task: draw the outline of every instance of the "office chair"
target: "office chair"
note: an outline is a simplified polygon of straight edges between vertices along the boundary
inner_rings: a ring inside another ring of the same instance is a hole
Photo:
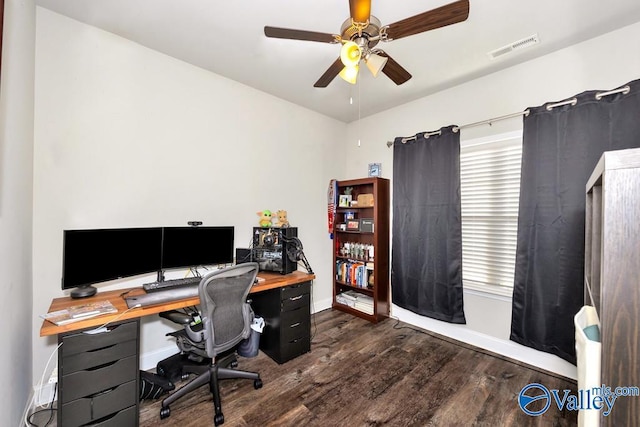
[[[250,336],[253,313],[247,299],[251,287],[254,283],[258,270],[258,263],[244,263],[206,274],[199,283],[199,292],[201,312],[201,323],[192,326],[192,317],[176,311],[161,313],[162,317],[184,325],[184,329],[170,335],[176,336],[178,346],[182,352],[187,352],[205,359],[210,358],[212,362],[199,368],[192,366],[194,372],[200,371],[198,376],[163,400],[159,418],[164,419],[170,416],[170,404],[207,383],[213,396],[215,410],[214,423],[217,426],[224,423],[219,388],[219,380],[235,378],[254,379],[254,389],[262,388],[262,382],[259,373],[236,370],[235,352],[233,351],[242,340]]]

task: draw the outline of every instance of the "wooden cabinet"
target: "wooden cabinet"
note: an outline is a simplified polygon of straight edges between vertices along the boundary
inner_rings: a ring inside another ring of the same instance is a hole
[[[389,180],[382,178],[363,178],[361,179],[338,181],[338,205],[334,222],[333,236],[334,241],[333,252],[333,307],[376,323],[389,315]]]
[[[60,349],[58,353],[60,374],[58,409],[58,425],[70,427],[85,425],[114,426],[138,426],[139,378],[139,321],[137,319],[112,324],[105,328],[105,332],[90,334],[85,331],[77,331],[59,335]]]
[[[260,338],[260,349],[278,363],[283,363],[305,353],[310,351],[310,330],[311,320],[310,313],[311,281],[305,282],[251,294],[251,304],[256,316],[262,317],[265,321],[265,326]]]
[[[640,286],[638,280],[640,266],[640,149],[624,150],[605,152],[595,168],[586,185],[585,268],[586,284],[590,289],[585,289],[585,303],[595,307],[600,321],[601,333],[601,383],[613,390],[617,387],[636,387],[640,385]],[[640,397],[622,396],[616,399],[614,408],[608,416],[601,415],[601,425],[622,426],[636,425],[640,417]],[[592,303],[589,290],[593,299]]]

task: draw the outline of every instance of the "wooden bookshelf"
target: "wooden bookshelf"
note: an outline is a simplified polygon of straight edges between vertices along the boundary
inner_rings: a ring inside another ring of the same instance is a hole
[[[600,382],[613,390],[617,387],[639,386],[640,382],[640,310],[640,287],[637,282],[640,262],[640,148],[605,152],[596,166],[586,186],[585,251],[585,303],[594,306],[598,314],[601,330],[601,374]],[[615,400],[615,406],[609,416],[600,415],[601,426],[637,425],[640,415],[640,401],[638,397],[621,396]]]
[[[361,201],[372,198],[373,202],[365,205],[338,206],[334,222],[333,269],[333,308],[365,319],[375,323],[389,316],[389,216],[390,188],[388,179],[375,177],[350,180],[338,181],[338,195],[345,195],[346,189],[351,188],[351,201]],[[368,307],[364,310],[340,302],[346,292],[356,295],[359,301],[358,307],[362,307],[363,301]],[[372,228],[363,230],[361,226],[364,218]],[[367,299],[371,299],[371,309],[368,304]]]

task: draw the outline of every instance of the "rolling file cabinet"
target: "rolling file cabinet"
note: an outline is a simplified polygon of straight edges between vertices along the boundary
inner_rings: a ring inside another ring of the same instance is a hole
[[[278,363],[283,363],[305,353],[310,351],[310,323],[311,318],[310,309],[310,301],[311,281],[301,283],[251,294],[252,306],[256,315],[261,317],[266,321],[260,340],[260,349]]]
[[[139,378],[140,328],[139,319],[166,311],[199,305],[199,296],[183,298],[163,304],[152,305],[135,310],[129,310],[122,293],[137,296],[146,294],[142,286],[101,292],[82,301],[87,303],[103,301],[109,301],[117,308],[117,313],[84,319],[77,322],[60,326],[45,320],[39,333],[43,337],[56,335],[62,345],[58,350],[58,374],[59,384],[57,425],[64,427],[86,426],[115,427],[139,426]],[[277,362],[282,363],[310,350],[310,290],[314,275],[296,271],[285,275],[268,272],[259,273],[264,280],[252,286],[249,298],[253,299],[255,312],[265,319],[267,324],[261,336],[261,349]],[[78,300],[66,296],[53,299],[47,313],[70,308],[79,304]],[[108,322],[108,332],[91,335],[83,333]]]
[[[119,427],[138,426],[139,378],[139,318],[123,322],[110,324],[103,333],[89,334],[77,331],[59,335],[59,341],[62,345],[58,352],[59,379],[58,418],[58,425],[66,427],[84,426]]]

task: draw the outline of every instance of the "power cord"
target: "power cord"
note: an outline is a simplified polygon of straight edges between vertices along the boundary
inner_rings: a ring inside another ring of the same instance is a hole
[[[57,411],[57,408],[53,408],[53,403],[56,397],[58,385],[56,383],[52,397],[48,408],[41,409],[33,412],[27,417],[26,422],[29,426],[40,427],[33,422],[33,417],[42,412],[49,411],[50,413],[49,418],[43,427],[47,427],[53,421],[53,417],[54,411]]]
[[[311,319],[313,326],[313,328],[310,339],[310,342],[313,342],[314,337],[316,336],[317,330],[317,325],[315,317],[316,312],[315,311],[314,301],[313,294],[313,282],[312,280],[310,288],[310,292],[311,302],[310,300],[311,305],[314,309],[314,312],[312,317],[311,315]]]
[[[105,332],[107,332],[106,327],[108,325],[120,319],[123,315],[132,310],[138,308],[142,307],[142,304],[137,304],[133,306],[124,311],[114,318],[109,320],[109,321],[96,328],[84,331],[81,333],[88,334],[95,334]]]
[[[48,367],[53,357],[56,353],[63,343],[61,341],[52,352],[43,370],[40,381],[37,385],[38,393],[34,394],[29,405],[26,409],[24,415],[24,421],[25,425],[35,425],[31,423],[31,418],[34,414],[39,413],[45,410],[55,410],[55,408],[52,408],[55,398],[57,390],[57,383],[51,400],[48,409],[47,406],[41,407],[45,409],[35,411],[31,415],[27,416],[28,411],[33,407],[37,408],[42,406],[36,404],[36,397],[38,402],[41,402],[42,395],[41,395],[44,382],[44,378],[45,374],[48,370]],[[57,359],[56,361],[56,368],[57,366]]]

